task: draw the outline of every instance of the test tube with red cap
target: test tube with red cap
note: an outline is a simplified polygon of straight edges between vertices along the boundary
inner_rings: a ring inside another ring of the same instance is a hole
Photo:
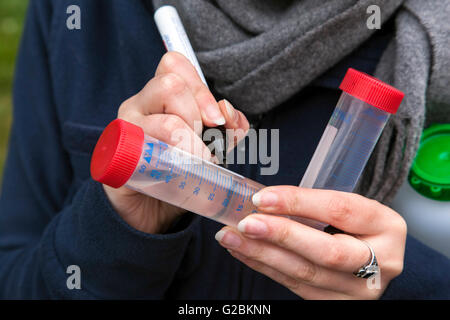
[[[91,174],[93,179],[115,188],[124,186],[184,209],[226,224],[236,226],[241,219],[257,210],[251,200],[252,195],[265,186],[219,166],[145,134],[142,128],[126,121],[117,118],[107,126],[98,141],[93,153],[91,164]]]
[[[125,186],[147,195],[225,224],[235,226],[246,216],[257,211],[251,200],[253,194],[262,189],[263,185],[158,140],[145,134],[142,128],[123,120],[117,119],[107,126],[96,145],[91,162],[91,175],[95,180],[115,188]],[[340,86],[343,92],[301,182],[300,187],[338,190],[352,192],[390,115],[395,113],[400,105],[404,95],[401,91],[366,74],[350,68]],[[293,219],[322,230],[326,225],[321,222],[298,218]]]
[[[391,114],[395,114],[401,103],[404,96],[403,92],[371,76],[351,68],[347,72],[340,86],[343,92],[331,117],[301,181],[300,187],[333,190],[349,192],[353,191],[364,168]],[[303,220],[317,228],[323,228],[324,224]]]

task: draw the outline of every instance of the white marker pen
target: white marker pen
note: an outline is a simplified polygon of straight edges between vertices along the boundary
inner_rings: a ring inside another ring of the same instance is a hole
[[[206,80],[197,59],[179,15],[175,7],[167,5],[165,5],[156,10],[154,14],[154,19],[163,41],[167,50],[179,52],[189,59],[197,71],[203,83],[208,87]],[[223,153],[225,149],[225,143],[224,139],[218,139],[213,141],[216,151]]]
[[[183,25],[175,7],[167,5],[159,8],[154,14],[154,19],[163,41],[168,51],[175,51],[180,53],[187,57],[194,66],[203,82],[207,86],[206,80],[201,69]]]

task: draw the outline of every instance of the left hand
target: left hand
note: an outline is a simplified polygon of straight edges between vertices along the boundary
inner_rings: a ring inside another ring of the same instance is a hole
[[[228,249],[231,255],[253,269],[266,275],[305,299],[378,299],[382,294],[391,280],[402,273],[407,229],[405,221],[394,211],[378,202],[356,194],[326,190],[307,189],[291,186],[275,186],[265,188],[257,193],[253,198],[254,203],[262,213],[251,214],[240,222],[237,229],[226,226],[216,234],[216,238],[222,246]],[[368,242],[374,250],[381,270],[378,286],[373,287],[368,285],[369,280],[355,277],[352,273],[365,265],[370,257],[370,250],[362,240]],[[345,232],[333,235],[312,228],[287,218],[272,214],[280,214],[313,219],[327,223]]]

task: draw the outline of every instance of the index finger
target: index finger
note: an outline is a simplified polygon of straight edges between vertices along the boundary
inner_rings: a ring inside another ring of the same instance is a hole
[[[169,73],[174,73],[181,77],[185,81],[195,98],[199,107],[203,120],[207,126],[212,127],[225,124],[225,119],[219,107],[217,102],[207,86],[204,84],[192,63],[183,55],[177,52],[167,52],[162,58],[158,66],[155,74],[156,76]]]
[[[253,202],[261,212],[280,214],[284,214],[316,220],[327,223],[343,231],[356,234],[378,234],[390,228],[387,216],[391,210],[394,215],[396,213],[388,208],[388,210],[379,203],[356,194],[329,190],[311,189],[292,186],[275,186],[264,188],[253,196]]]

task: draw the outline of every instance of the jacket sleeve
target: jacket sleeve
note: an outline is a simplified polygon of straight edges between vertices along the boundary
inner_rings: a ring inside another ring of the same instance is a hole
[[[73,188],[73,175],[68,156],[62,147],[59,117],[52,98],[51,66],[49,55],[49,46],[51,35],[52,6],[48,1],[38,0],[30,2],[16,70],[14,89],[14,117],[0,198],[0,299],[43,298],[162,298],[170,284],[184,254],[195,225],[189,214],[179,223],[177,229],[165,235],[151,235],[140,232],[127,225],[112,208],[100,184],[89,179],[81,183],[81,187]],[[67,284],[76,284],[80,278],[81,290]],[[74,271],[69,266],[78,266],[80,272]]]
[[[450,259],[428,247],[412,237],[408,235],[406,244],[404,264],[404,269],[401,275],[391,281],[388,287],[381,298],[385,300],[390,299],[450,299],[450,273],[447,271],[450,270]]]

